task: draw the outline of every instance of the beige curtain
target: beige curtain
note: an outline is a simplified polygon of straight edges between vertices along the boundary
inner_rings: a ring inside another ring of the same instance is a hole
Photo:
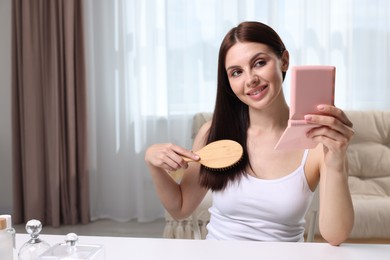
[[[87,223],[89,219],[89,193],[87,152],[86,105],[86,92],[82,18],[82,1],[74,0],[37,0],[31,1],[13,0],[12,57],[12,67],[13,152],[14,190],[14,219],[16,223],[23,223],[33,218],[38,219],[45,224],[56,226],[63,224]]]

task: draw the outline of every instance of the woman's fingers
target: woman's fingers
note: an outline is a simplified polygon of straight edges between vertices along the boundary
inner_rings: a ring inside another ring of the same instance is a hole
[[[145,159],[153,165],[164,169],[168,171],[172,171],[176,170],[180,168],[187,168],[188,164],[183,158],[183,156],[190,158],[194,160],[199,160],[199,156],[198,156],[191,151],[176,145],[169,143],[164,144],[156,144],[152,146],[147,150],[146,154]]]
[[[316,124],[329,127],[329,128],[339,132],[344,135],[348,137],[352,137],[354,133],[353,128],[353,124],[346,115],[343,110],[337,108],[333,106],[325,105],[318,105],[318,109],[322,114],[315,114],[305,115],[305,120],[309,123]]]
[[[352,127],[339,120],[340,119],[331,116],[325,115],[308,115],[310,116],[305,116],[306,121],[312,124],[316,124],[338,132],[343,135],[349,138],[350,138],[354,135],[354,131]],[[317,128],[312,129],[309,133],[314,130],[320,127],[315,127]]]
[[[353,126],[353,124],[346,115],[344,111],[334,106],[328,105],[320,105],[318,106],[317,107],[318,111],[319,111],[324,114],[333,116],[339,120],[345,125],[352,128]]]
[[[336,107],[328,105],[319,105],[318,109],[321,114],[315,114],[305,115],[305,119],[308,123],[320,125],[312,129],[307,133],[307,136],[313,138],[313,140],[323,143],[327,147],[335,149],[341,149],[347,147],[349,141],[354,134],[353,125],[349,119],[344,112],[344,111]]]
[[[314,141],[319,143],[323,143],[326,147],[331,148],[331,150],[344,149],[348,146],[350,138],[341,133],[330,128],[325,126],[326,127],[318,127],[314,128],[307,133],[308,137],[313,139]]]

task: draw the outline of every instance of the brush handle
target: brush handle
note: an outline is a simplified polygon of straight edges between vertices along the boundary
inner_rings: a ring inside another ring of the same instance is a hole
[[[183,159],[188,162],[196,162],[201,164],[209,168],[214,169],[221,169],[232,166],[238,162],[241,158],[243,154],[243,150],[242,146],[238,143],[234,141],[230,140],[219,140],[208,144],[195,153],[201,158],[199,160],[195,160],[182,156]]]

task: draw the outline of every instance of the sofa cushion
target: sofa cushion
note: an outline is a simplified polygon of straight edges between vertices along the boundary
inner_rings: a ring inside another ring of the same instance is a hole
[[[390,148],[387,146],[379,143],[366,142],[357,143],[351,144],[348,150],[347,154],[349,165],[349,176],[357,176],[365,179],[369,178],[386,177],[386,176],[390,178]]]
[[[353,176],[350,176],[348,180],[349,182],[350,191],[352,195],[378,196],[385,197],[390,200],[390,178],[389,176],[380,178],[370,178],[364,179]],[[389,210],[389,214],[390,216],[390,212]]]
[[[365,238],[390,238],[390,197],[386,196],[362,195],[352,194],[352,197],[355,214],[355,218],[354,227],[349,237],[350,238],[358,239]]]
[[[388,147],[390,146],[390,111],[345,111],[350,120],[354,123],[353,127],[356,133],[351,142],[351,144],[355,143],[359,143],[368,142],[382,144]]]

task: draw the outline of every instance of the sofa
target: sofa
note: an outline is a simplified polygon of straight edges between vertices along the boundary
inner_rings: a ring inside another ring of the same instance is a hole
[[[377,241],[390,243],[390,111],[346,111],[346,113],[354,125],[355,134],[350,143],[347,153],[349,168],[349,184],[355,212],[355,223],[349,239],[352,241]],[[210,217],[208,209],[211,205],[211,192],[209,192],[198,208],[189,218],[180,220],[174,220],[166,211],[166,225],[164,230],[163,237],[172,238],[204,239],[207,233],[206,226]],[[315,236],[317,241],[322,239],[319,234],[317,213],[318,209],[318,193],[316,190],[316,195],[309,211],[306,217],[306,241],[313,241]],[[193,119],[192,138],[194,138],[200,127],[207,121],[211,119],[212,113],[197,113]],[[176,173],[175,179],[180,182],[180,173]]]
[[[352,197],[355,214],[355,222],[354,227],[350,235],[350,239],[388,239],[390,242],[390,111],[347,111],[348,116],[354,125],[355,134],[351,142],[347,152],[349,167],[349,184]]]

